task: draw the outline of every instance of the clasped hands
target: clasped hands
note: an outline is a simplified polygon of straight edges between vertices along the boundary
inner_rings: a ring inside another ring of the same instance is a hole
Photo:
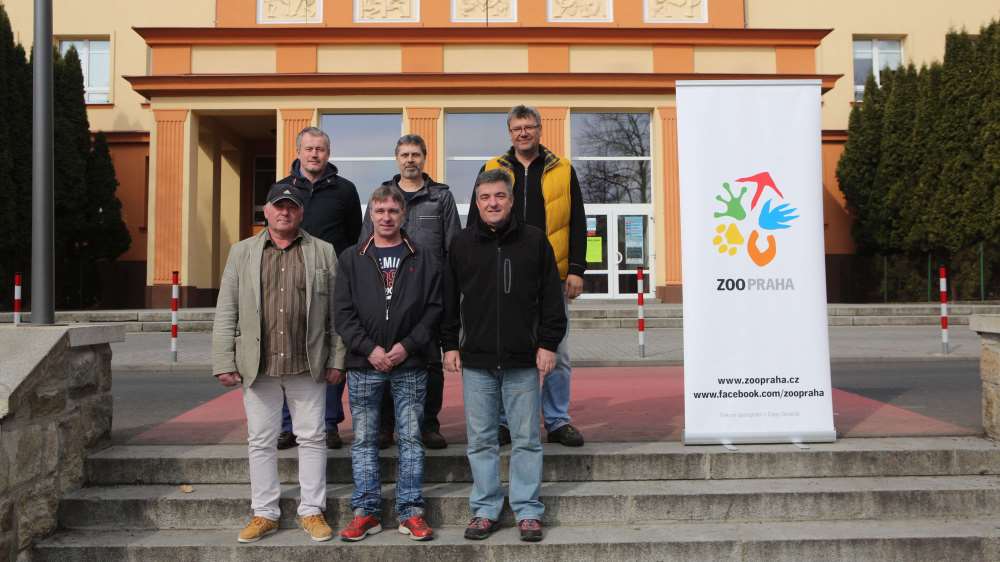
[[[397,341],[387,353],[382,347],[377,345],[368,357],[369,363],[377,370],[381,372],[388,372],[405,361],[408,356],[406,349]]]

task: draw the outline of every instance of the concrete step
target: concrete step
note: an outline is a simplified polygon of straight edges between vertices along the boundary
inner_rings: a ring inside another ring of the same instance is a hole
[[[981,562],[1000,560],[1000,518],[948,520],[942,519],[898,521],[841,521],[770,523],[690,523],[653,525],[557,527],[547,529],[544,543],[519,543],[516,529],[506,527],[487,540],[479,542],[463,540],[461,527],[439,527],[436,540],[416,544],[390,528],[359,543],[330,542],[314,544],[301,530],[283,530],[250,546],[236,543],[237,528],[214,531],[157,531],[61,532],[35,546],[34,562],[84,562],[103,561],[183,562],[237,560],[283,561],[321,560],[465,562],[471,560],[606,561],[615,560],[676,562],[693,560],[795,562],[874,561],[948,561]]]
[[[566,482],[631,480],[699,480],[889,476],[947,476],[1000,474],[1000,444],[976,437],[893,438],[842,439],[834,443],[810,445],[810,449],[799,449],[791,445],[746,445],[733,452],[719,446],[686,446],[678,442],[628,443],[590,443],[577,449],[545,443],[544,480]],[[248,484],[247,448],[243,445],[212,445],[208,446],[115,446],[90,456],[85,463],[89,485],[162,484]],[[427,452],[425,464],[425,482],[470,482],[471,478],[463,447],[453,445],[447,449]],[[328,481],[332,483],[351,483],[349,449],[329,451]],[[279,452],[279,477],[284,484],[297,482],[297,451],[291,449]],[[393,447],[382,452],[382,472],[386,482],[392,482],[397,470],[397,449]],[[502,470],[506,474],[510,448],[502,448]]]
[[[934,517],[986,517],[996,514],[996,506],[1000,504],[1000,476],[960,476],[956,477],[903,477],[764,479],[753,480],[544,483],[540,499],[546,505],[545,522],[550,525],[634,525],[657,521],[787,521],[916,519]],[[174,486],[151,485],[85,488],[68,494],[60,503],[60,526],[65,529],[194,529],[201,530],[238,528],[249,516],[250,492],[249,485],[222,485],[197,485],[189,494]],[[471,483],[425,484],[424,489],[428,523],[434,526],[463,524],[469,517],[468,501]],[[329,485],[326,518],[335,527],[347,526],[353,515],[351,505],[352,484]],[[281,499],[282,527],[294,528],[299,492],[298,486],[284,486]],[[383,486],[383,513],[392,517],[395,487]],[[505,510],[502,521],[513,525],[512,512]]]

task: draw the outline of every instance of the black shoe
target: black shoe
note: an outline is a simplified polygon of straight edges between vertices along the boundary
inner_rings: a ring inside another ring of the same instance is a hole
[[[447,447],[447,443],[444,437],[438,431],[428,431],[421,434],[421,438],[424,445],[427,449],[443,449]]]
[[[517,523],[520,533],[520,540],[527,542],[538,542],[542,540],[543,536],[541,521],[536,519],[525,519]]]
[[[340,436],[337,427],[327,431],[326,438],[327,449],[341,449],[343,446],[343,442]]]
[[[291,432],[284,432],[284,431],[279,434],[277,445],[277,449],[281,450],[288,449],[294,447],[298,445],[295,435]]]
[[[389,448],[393,443],[393,436],[391,432],[380,432],[378,440],[378,449],[383,450]]]
[[[499,425],[498,436],[499,446],[502,447],[511,444],[511,437],[510,432],[508,426]]]
[[[547,440],[550,443],[559,443],[568,447],[581,447],[584,443],[584,439],[582,435],[576,428],[569,424],[567,424],[549,433]]]
[[[482,540],[488,538],[493,532],[497,531],[500,527],[499,521],[491,520],[487,518],[478,517],[474,517],[467,526],[464,532],[464,538],[472,540]]]

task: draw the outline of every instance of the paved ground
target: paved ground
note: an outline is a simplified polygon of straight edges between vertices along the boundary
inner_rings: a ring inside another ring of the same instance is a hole
[[[921,327],[830,327],[835,425],[840,436],[969,435],[981,433],[978,337],[966,328],[952,329],[952,354],[941,357],[938,330]],[[240,391],[223,389],[209,376],[210,334],[181,334],[179,364],[169,363],[168,338],[165,334],[129,334],[123,343],[113,344],[115,411],[113,438],[117,443],[178,444],[238,443],[246,439]],[[577,367],[574,372],[572,416],[591,441],[651,441],[680,439],[683,431],[683,382],[681,330],[652,330],[647,333],[647,360],[637,363],[633,332],[626,330],[587,330],[571,332],[573,352],[577,365],[619,363],[614,367]],[[453,443],[465,441],[460,379],[450,378],[446,380],[445,403],[441,416],[444,435]],[[345,437],[350,437],[350,418],[340,428]]]
[[[646,358],[639,359],[636,331],[616,328],[612,330],[571,330],[571,352],[576,366],[681,365],[683,360],[682,329],[655,329],[646,331]],[[881,327],[834,327],[829,328],[831,357],[832,361],[868,362],[892,359],[928,360],[941,359],[940,329],[931,326]],[[179,363],[171,364],[168,333],[129,333],[125,342],[113,344],[113,367],[122,371],[157,370],[209,371],[211,361],[211,333],[180,333],[179,344]],[[950,329],[951,351],[949,358],[979,358],[979,337],[966,326]]]

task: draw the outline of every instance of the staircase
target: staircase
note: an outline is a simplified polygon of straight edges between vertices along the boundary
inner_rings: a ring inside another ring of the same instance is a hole
[[[391,482],[384,488],[386,531],[358,543],[313,543],[294,523],[297,493],[295,449],[279,453],[279,473],[286,484],[281,502],[284,531],[251,545],[238,544],[235,537],[250,515],[246,446],[114,446],[87,459],[88,487],[69,494],[60,502],[60,531],[35,547],[34,561],[136,561],[295,560],[432,560],[436,562],[479,560],[628,560],[853,561],[880,560],[962,562],[1000,560],[1000,445],[981,438],[852,438],[799,450],[791,445],[740,446],[737,452],[714,446],[686,447],[678,443],[599,443],[576,449],[546,445],[542,499],[546,506],[546,539],[538,544],[519,543],[509,511],[504,510],[507,527],[483,542],[465,541],[461,535],[468,518],[469,471],[462,444],[440,451],[428,451],[425,474],[428,522],[439,532],[435,541],[417,544],[395,531]],[[348,450],[330,451],[328,519],[336,531],[350,520],[350,462]],[[391,481],[396,469],[396,449],[383,452],[383,478]],[[194,489],[185,494],[182,483]]]

